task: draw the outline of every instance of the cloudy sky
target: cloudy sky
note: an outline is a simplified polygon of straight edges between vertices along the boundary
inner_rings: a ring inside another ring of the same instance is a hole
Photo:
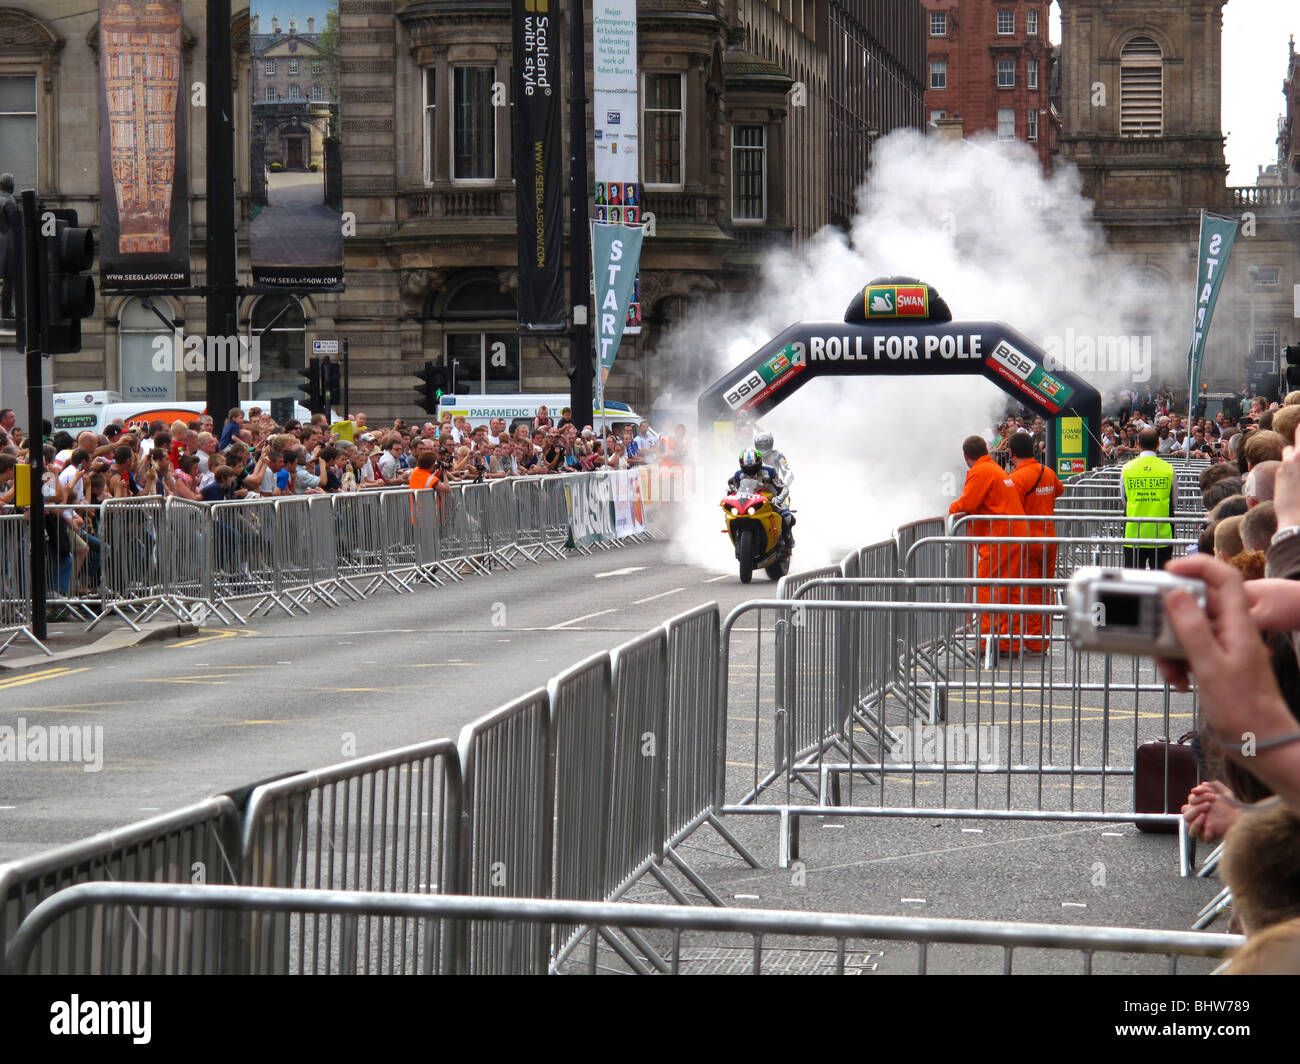
[[[1226,154],[1230,168],[1229,185],[1254,185],[1259,165],[1276,162],[1277,118],[1285,112],[1281,87],[1288,64],[1288,36],[1295,35],[1300,43],[1300,3],[1295,0],[1228,0],[1224,9],[1223,42],[1223,131],[1227,135]],[[1054,43],[1061,40],[1059,6],[1052,4],[1051,32]]]

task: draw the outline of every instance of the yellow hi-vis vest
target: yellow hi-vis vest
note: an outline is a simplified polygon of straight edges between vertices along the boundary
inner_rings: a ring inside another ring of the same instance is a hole
[[[1161,517],[1172,517],[1172,493],[1174,481],[1174,470],[1168,462],[1155,456],[1143,456],[1127,462],[1121,471],[1126,504],[1126,516],[1130,518]],[[1154,522],[1128,520],[1125,525],[1125,541],[1131,545],[1149,540],[1173,539],[1173,527],[1168,521]]]

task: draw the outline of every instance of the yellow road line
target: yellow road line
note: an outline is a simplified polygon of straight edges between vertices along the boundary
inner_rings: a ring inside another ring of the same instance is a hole
[[[179,642],[168,644],[169,648],[176,648],[189,647],[218,640],[239,637],[250,637],[258,634],[257,630],[241,629],[224,629],[200,628],[198,631],[210,634]]]
[[[54,669],[44,670],[38,673],[26,674],[0,681],[0,690],[6,690],[50,679],[60,678],[89,670],[89,667],[73,668],[62,667]]]

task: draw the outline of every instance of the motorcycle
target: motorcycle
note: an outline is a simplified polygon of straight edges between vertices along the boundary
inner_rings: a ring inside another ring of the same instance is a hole
[[[769,578],[776,581],[789,572],[791,549],[782,540],[783,521],[780,511],[773,505],[769,496],[759,491],[759,481],[747,478],[740,481],[735,491],[721,501],[726,527],[723,531],[731,539],[739,566],[740,581],[749,584],[754,569],[765,569]]]

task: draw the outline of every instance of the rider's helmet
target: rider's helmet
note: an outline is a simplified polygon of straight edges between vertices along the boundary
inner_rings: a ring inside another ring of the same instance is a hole
[[[762,455],[768,455],[774,448],[774,441],[771,432],[764,431],[756,436],[754,440],[754,448]]]
[[[762,466],[761,455],[756,450],[748,449],[741,453],[740,458],[740,467],[742,472],[749,476],[758,476],[761,472]]]

